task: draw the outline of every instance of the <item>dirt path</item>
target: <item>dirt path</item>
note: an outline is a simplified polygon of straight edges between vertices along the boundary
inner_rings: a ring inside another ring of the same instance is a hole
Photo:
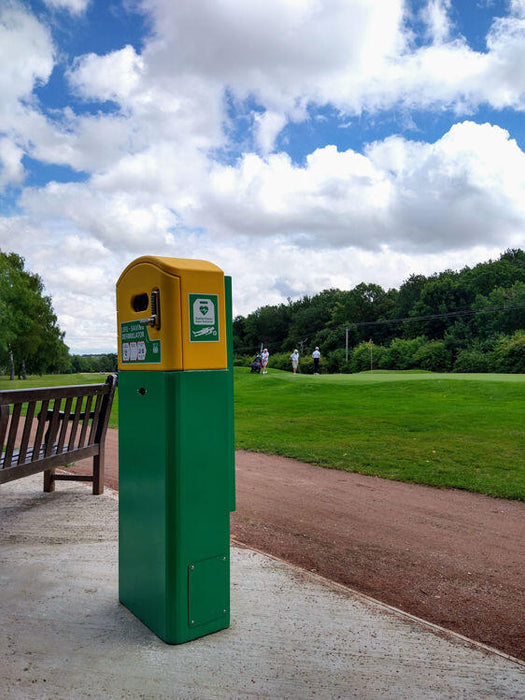
[[[236,452],[237,510],[232,516],[232,535],[237,541],[277,556],[358,590],[413,614],[482,642],[525,660],[525,503],[490,498],[459,491],[433,489],[321,468],[284,458],[245,452]],[[106,456],[106,484],[118,489],[117,431],[109,431]]]

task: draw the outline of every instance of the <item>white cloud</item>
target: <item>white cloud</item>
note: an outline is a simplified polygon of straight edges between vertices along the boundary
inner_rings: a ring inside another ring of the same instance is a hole
[[[396,248],[405,251],[419,249],[433,251],[468,247],[477,243],[492,245],[505,241],[507,245],[523,245],[525,226],[525,204],[523,198],[525,187],[525,155],[505,130],[488,124],[480,125],[470,122],[455,125],[435,144],[407,142],[403,139],[393,137],[368,149],[367,154],[375,165],[389,171],[395,183],[395,195],[392,199],[389,222],[396,234]]]
[[[6,138],[0,138],[0,192],[8,185],[15,185],[21,183],[24,177],[24,168],[21,161],[24,154],[23,150],[18,147],[10,140]]]
[[[302,113],[307,102],[323,99],[324,85],[334,86],[342,79],[351,82],[358,71],[364,80],[381,71],[387,58],[398,54],[405,47],[406,39],[402,31],[403,5],[402,0],[328,0],[322,3],[317,0],[260,0],[246,4],[240,0],[182,0],[174,4],[168,0],[146,0],[141,4],[154,16],[157,38],[144,53],[146,59],[154,61],[157,72],[182,71],[205,77],[211,83],[227,85],[240,98],[253,94],[269,109],[297,116]]]
[[[68,12],[73,15],[79,15],[85,12],[91,0],[44,0],[45,5],[52,9],[69,11]]]
[[[274,146],[275,140],[280,132],[286,124],[286,120],[284,115],[270,111],[266,111],[263,113],[255,115],[255,121],[256,139],[260,150],[263,154],[267,154],[274,150]]]
[[[456,35],[450,16],[451,0],[429,0],[419,12],[428,29],[429,44],[414,49],[405,23],[407,8],[401,0],[340,0],[292,2],[287,0],[245,3],[240,0],[180,0],[176,4],[166,0],[144,0],[143,5],[153,16],[156,36],[145,49],[143,57],[150,70],[149,76],[169,80],[168,73],[197,75],[211,84],[227,86],[239,99],[252,94],[276,119],[278,114],[294,119],[304,118],[307,104],[331,104],[350,114],[358,114],[365,110],[385,109],[400,103],[416,108],[443,105],[462,111],[471,110],[485,102],[499,108],[507,104],[522,109],[525,84],[521,67],[525,57],[525,18],[522,2],[514,2],[507,17],[496,20],[488,38],[488,52],[472,51],[465,39]]]
[[[448,13],[451,6],[451,0],[428,0],[427,4],[421,9],[420,14],[421,18],[427,26],[427,37],[431,42],[439,44],[443,43],[449,39],[451,34],[451,22]]]
[[[80,95],[88,99],[95,98],[102,101],[113,100],[124,103],[136,92],[140,85],[144,70],[144,61],[135,51],[132,46],[128,45],[122,49],[100,56],[93,54],[85,55],[76,59],[72,68],[69,72],[70,82]]]
[[[284,235],[304,246],[342,247],[352,246],[376,251],[385,245],[396,251],[433,251],[460,248],[477,243],[494,245],[505,238],[510,243],[522,240],[525,227],[525,155],[502,128],[465,122],[456,125],[435,144],[412,142],[397,136],[369,146],[364,156],[352,151],[340,152],[333,146],[319,149],[309,156],[304,167],[294,166],[286,154],[276,154],[264,159],[253,154],[245,157],[238,167],[217,166],[212,173],[210,191],[199,214],[203,220],[213,221],[224,236],[242,232],[254,236]]]
[[[47,82],[53,68],[54,60],[54,49],[49,31],[31,14],[25,11],[21,4],[9,1],[0,5],[0,64],[3,68],[0,72],[0,130],[4,127],[9,115],[14,112],[19,99],[29,98],[35,85]]]
[[[139,192],[120,191],[111,195],[100,191],[90,189],[89,185],[70,183],[66,184],[50,183],[43,189],[26,189],[21,199],[22,206],[37,220],[46,222],[51,226],[56,221],[64,220],[70,222],[77,231],[86,232],[111,250],[123,249],[129,251],[141,249],[146,243],[151,246],[162,246],[170,237],[170,230],[179,223],[177,217],[166,204],[160,202],[142,201]]]

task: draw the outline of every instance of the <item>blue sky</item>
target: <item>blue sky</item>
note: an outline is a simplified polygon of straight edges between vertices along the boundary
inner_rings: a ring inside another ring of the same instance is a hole
[[[212,260],[233,277],[235,313],[246,314],[258,307],[332,287],[350,288],[363,281],[398,287],[410,274],[461,268],[496,256],[508,247],[525,247],[525,0],[176,0],[0,0],[0,250],[23,254],[30,269],[41,274],[72,352],[113,351],[116,345],[114,285],[124,266],[143,253]]]

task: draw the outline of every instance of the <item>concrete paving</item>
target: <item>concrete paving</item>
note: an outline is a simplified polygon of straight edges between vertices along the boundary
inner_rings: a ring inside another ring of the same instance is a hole
[[[346,698],[525,698],[525,665],[429,625],[265,555],[236,547],[232,547],[232,623],[231,628],[181,646],[167,646],[117,601],[117,496],[112,491],[96,497],[83,484],[60,482],[54,494],[41,493],[41,475],[2,485],[0,492],[0,695],[4,700],[39,698]]]

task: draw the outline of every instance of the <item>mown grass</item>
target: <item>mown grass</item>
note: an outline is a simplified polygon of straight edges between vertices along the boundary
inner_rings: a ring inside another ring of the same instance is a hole
[[[495,496],[525,500],[525,375],[447,375],[427,373],[382,372],[351,375],[293,375],[275,370],[266,375],[254,375],[244,368],[236,368],[236,441],[239,448],[287,456],[328,467],[432,486],[459,488]]]
[[[397,480],[447,488],[459,488],[495,496],[525,500],[525,375],[483,375],[437,374],[418,372],[379,372],[350,375],[296,375],[271,369],[268,375],[252,375],[247,368],[235,368],[236,444],[238,448],[286,456],[331,468],[335,468]],[[31,376],[27,381],[12,381],[0,376],[0,389],[104,382],[104,374]],[[117,390],[110,420],[110,427],[118,427],[118,394]]]

